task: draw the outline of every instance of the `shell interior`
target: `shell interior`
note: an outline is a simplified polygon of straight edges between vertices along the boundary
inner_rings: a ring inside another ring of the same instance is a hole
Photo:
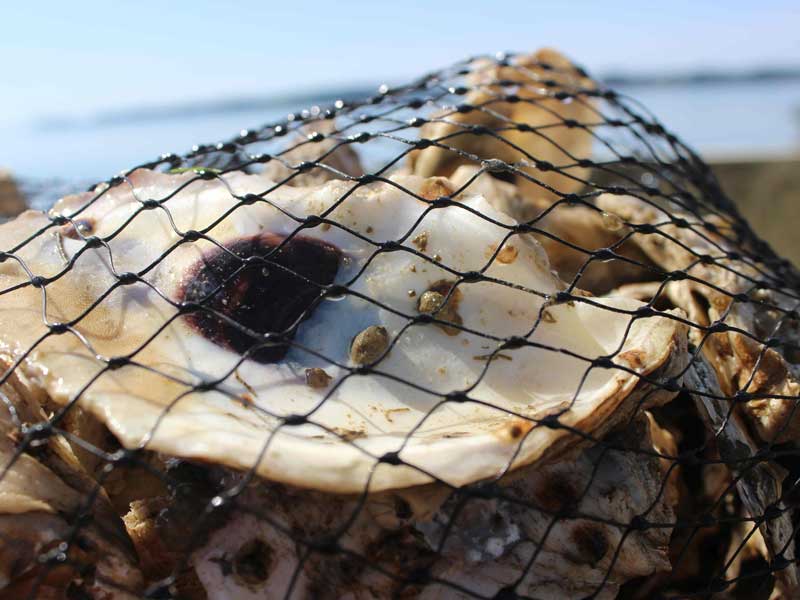
[[[541,458],[559,440],[609,426],[623,401],[681,345],[683,327],[671,312],[643,318],[635,313],[642,303],[628,298],[587,298],[566,293],[538,241],[515,230],[516,222],[480,195],[463,194],[443,207],[433,207],[428,197],[442,181],[404,175],[365,186],[337,180],[312,188],[284,187],[265,194],[274,185],[262,176],[235,173],[208,182],[190,174],[169,175],[140,170],[82,211],[83,196],[67,197],[52,211],[81,220],[90,236],[71,223],[32,240],[0,268],[1,287],[20,289],[0,297],[0,339],[10,355],[21,358],[26,374],[61,405],[75,401],[101,419],[124,445],[256,471],[264,477],[305,487],[344,492],[403,487],[438,479],[455,486],[494,476]],[[2,234],[22,239],[48,223],[46,216],[27,212]],[[43,287],[30,286],[31,277],[48,278]],[[147,210],[142,200],[159,199],[158,207]]]

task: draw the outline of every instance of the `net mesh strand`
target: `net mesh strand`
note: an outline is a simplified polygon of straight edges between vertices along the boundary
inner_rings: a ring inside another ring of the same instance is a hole
[[[3,227],[1,307],[4,356],[0,496],[0,598],[790,598],[798,593],[796,530],[799,345],[797,271],[755,235],[720,188],[708,166],[638,102],[605,87],[555,52],[471,58],[403,87],[382,86],[374,97],[294,113],[282,122],[243,131],[231,141],[160,157],[59,204],[46,217],[25,215]],[[465,355],[474,379],[442,389],[421,365],[401,372],[390,365],[407,355],[408,340],[480,340]],[[484,222],[494,237],[479,267],[459,269],[461,234],[454,225],[440,255],[421,233],[442,214],[439,224]],[[387,257],[409,257],[443,278],[426,289],[401,289],[404,306],[370,293],[369,281],[395,278],[393,267],[377,269]],[[491,288],[482,301],[502,303],[511,292],[536,308],[521,328],[468,314],[470,293]],[[316,346],[300,335],[345,298],[365,314],[391,315],[391,327],[358,325],[359,336],[333,319]],[[377,433],[331,418],[357,387],[365,404],[377,405],[394,445],[369,445]],[[235,241],[216,235],[249,209],[279,213],[292,228]],[[277,389],[248,384],[248,373],[277,369],[291,358],[308,367],[283,377],[314,392],[302,409]],[[535,256],[540,245],[550,258],[539,279],[560,282],[546,290],[503,279],[501,269]],[[208,352],[217,369],[199,373],[157,354],[175,331],[188,332],[184,353]],[[264,427],[203,433],[209,412],[259,415]],[[375,221],[411,224],[388,240],[359,227],[360,211],[375,210],[382,198],[395,198]],[[562,317],[586,313],[585,335],[609,335],[605,323],[618,323],[618,343],[576,344]],[[354,238],[361,252],[347,270],[321,232]],[[126,238],[126,230],[157,213],[173,244],[151,246],[147,227]],[[202,227],[189,229],[173,205],[194,193]],[[571,366],[528,378],[521,358]],[[123,297],[130,303],[117,323],[92,320]],[[330,466],[343,453],[364,469],[343,475]],[[285,440],[333,440],[314,455]],[[605,395],[592,382],[605,375],[626,389]],[[154,276],[170,259],[188,268],[161,279]],[[544,411],[518,400],[530,389],[529,403],[559,395]],[[318,212],[292,210],[308,196],[320,199]],[[242,173],[260,177],[261,188],[242,191]],[[497,441],[470,444],[486,431],[486,419]],[[423,454],[412,450],[434,438],[442,444]],[[408,400],[408,407],[385,404],[382,394]],[[159,284],[190,281],[179,294]],[[509,401],[486,391],[494,386],[513,394]],[[161,299],[144,313],[147,294]],[[200,262],[180,262],[194,248]],[[417,211],[405,221],[395,207]],[[146,336],[131,330],[146,322]]]

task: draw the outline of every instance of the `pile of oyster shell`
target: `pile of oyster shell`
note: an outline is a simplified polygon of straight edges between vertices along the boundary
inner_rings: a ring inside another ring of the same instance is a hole
[[[791,598],[800,593],[794,539],[792,462],[800,430],[796,409],[800,372],[797,283],[741,242],[741,222],[724,211],[632,193],[596,193],[589,157],[603,121],[590,80],[553,50],[507,60],[473,62],[461,106],[429,115],[416,133],[422,140],[398,169],[368,177],[352,141],[331,121],[312,122],[258,173],[136,170],[115,184],[61,199],[47,214],[28,211],[0,227],[0,349],[5,366],[0,397],[0,598],[514,598],[654,598],[694,594]]]

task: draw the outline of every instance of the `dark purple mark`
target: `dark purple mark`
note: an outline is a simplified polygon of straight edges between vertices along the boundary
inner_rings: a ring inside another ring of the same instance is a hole
[[[297,323],[310,317],[316,302],[325,293],[321,286],[332,284],[339,268],[341,253],[335,246],[312,238],[296,236],[285,242],[279,250],[274,250],[287,238],[274,234],[263,234],[226,244],[228,251],[217,248],[205,254],[191,270],[183,285],[181,301],[201,303],[207,310],[199,310],[186,316],[188,322],[206,338],[217,344],[242,354],[261,342],[212,312],[225,315],[242,326],[259,334],[282,333],[288,341],[294,336]],[[282,360],[289,349],[290,343],[277,343],[253,352],[249,357],[261,363],[272,363]],[[264,257],[247,263],[242,260]]]

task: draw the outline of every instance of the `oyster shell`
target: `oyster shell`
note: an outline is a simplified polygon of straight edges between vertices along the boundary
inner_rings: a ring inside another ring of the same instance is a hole
[[[539,202],[526,196],[518,186],[494,178],[485,170],[472,165],[462,165],[449,177],[454,188],[480,194],[489,200],[495,208],[532,227],[534,231],[533,235],[546,251],[550,262],[564,281],[597,295],[606,294],[613,288],[627,282],[635,282],[648,275],[648,258],[639,248],[623,239],[626,232],[621,222],[609,222],[608,215],[587,204],[572,205],[562,202],[551,204]],[[616,258],[597,260],[593,257],[599,251],[614,251]]]
[[[112,600],[139,597],[143,582],[132,545],[101,487],[84,472],[67,442],[56,433],[36,436],[43,426],[51,425],[38,403],[42,396],[16,371],[2,383],[0,410],[0,570],[0,598],[63,598],[66,589],[82,597]]]
[[[671,214],[641,200],[626,196],[601,195],[597,201],[599,208],[619,216],[627,224],[656,226],[653,234],[634,233],[630,239],[665,273],[684,272],[689,276],[677,281],[665,281],[662,293],[674,305],[686,311],[691,321],[699,326],[689,328],[690,339],[703,353],[713,367],[723,394],[732,399],[736,394],[748,394],[753,397],[737,404],[747,422],[763,442],[774,443],[797,440],[800,436],[800,414],[796,411],[797,399],[800,395],[800,358],[794,350],[800,340],[800,322],[796,319],[799,302],[783,280],[768,267],[757,264],[734,248],[732,224],[714,215],[706,216],[702,221],[692,215],[679,213]],[[722,330],[709,332],[706,328],[714,324]],[[781,342],[773,347],[770,340]]]
[[[695,326],[689,328],[689,339],[698,350],[690,362],[686,377],[687,389],[696,395],[698,409],[717,438],[721,459],[734,470],[736,487],[745,509],[751,518],[758,519],[774,511],[758,525],[771,561],[787,559],[788,564],[775,573],[780,589],[787,590],[788,597],[797,593],[800,580],[794,560],[794,529],[790,512],[782,499],[783,469],[777,465],[757,458],[763,445],[798,439],[798,422],[795,411],[800,391],[792,356],[759,341],[775,336],[790,341],[797,337],[796,327],[786,316],[797,304],[771,273],[735,251],[726,235],[731,235],[731,225],[713,215],[700,219],[687,214],[667,214],[658,207],[632,197],[603,195],[597,201],[599,207],[618,216],[630,226],[652,225],[651,233],[636,233],[631,238],[665,274],[664,283],[623,286],[622,290],[643,299],[649,296],[659,298],[685,310]],[[754,398],[732,403],[739,393],[751,394]],[[686,272],[677,282],[670,280],[670,273]],[[761,290],[758,283],[765,280],[775,289]]]
[[[620,432],[603,441],[613,445],[611,449],[602,443],[585,450],[573,460],[521,471],[514,481],[498,491],[496,498],[471,500],[445,505],[431,523],[419,525],[432,547],[441,548],[445,568],[433,568],[437,576],[490,598],[505,586],[513,587],[520,596],[546,599],[575,598],[615,598],[621,582],[671,569],[668,553],[671,528],[659,526],[638,528],[637,521],[669,526],[674,523],[677,500],[676,471],[671,467],[676,453],[673,439],[645,412],[641,412]],[[470,595],[455,593],[442,586],[434,586],[424,598],[446,597],[466,598]]]
[[[552,598],[613,597],[622,581],[668,569],[669,524],[675,520],[675,471],[670,466],[676,451],[672,439],[644,412],[640,412],[622,431],[564,461],[521,469],[512,477],[491,486],[451,490],[439,484],[356,497],[340,496],[254,481],[236,495],[227,517],[209,531],[206,541],[192,552],[185,562],[203,592],[185,592],[186,598],[205,597],[209,600],[271,598],[363,599],[397,597],[461,599],[478,594],[489,597],[512,585],[525,573],[515,590],[523,597]],[[164,549],[176,536],[152,534],[140,551],[140,555],[164,557]],[[138,517],[125,518],[138,529],[170,527],[161,516],[159,524],[137,507]],[[625,530],[637,516],[656,526]],[[237,486],[235,478],[220,476],[220,488]],[[182,501],[191,505],[182,512],[192,513],[194,502],[185,494]],[[540,552],[528,567],[536,547]],[[149,503],[159,507],[161,499]]]
[[[727,463],[741,466],[735,469],[735,483],[744,506],[750,517],[760,521],[758,527],[770,559],[776,567],[775,576],[779,584],[777,589],[786,592],[786,597],[796,596],[800,588],[800,573],[796,564],[795,533],[791,509],[782,498],[782,484],[785,474],[779,466],[757,459],[758,447],[750,438],[728,404],[720,399],[723,395],[717,378],[706,357],[696,356],[687,373],[687,387],[695,392],[698,405],[718,438],[721,458]]]
[[[327,181],[361,176],[364,172],[359,157],[348,141],[338,139],[335,125],[330,121],[315,121],[300,129],[299,133],[288,143],[285,151],[277,155],[265,165],[262,175],[276,182],[294,186],[307,186],[321,184]]]
[[[75,403],[101,420],[123,445],[231,466],[294,485],[338,492],[380,491],[440,480],[456,487],[561,453],[585,435],[601,435],[633,410],[637,391],[653,375],[669,379],[681,371],[686,331],[671,312],[644,318],[634,316],[641,303],[625,298],[556,298],[564,284],[551,273],[546,254],[535,240],[514,234],[515,222],[477,195],[435,210],[424,198],[442,182],[401,176],[387,182],[358,186],[338,180],[315,188],[284,187],[264,195],[274,184],[261,175],[227,174],[209,180],[194,174],[168,175],[140,170],[90,204],[88,194],[63,199],[52,211],[72,221],[55,228],[44,214],[28,212],[0,228],[0,238],[12,254],[0,267],[0,344],[20,361],[19,369],[58,404]],[[385,331],[384,344],[365,364],[352,362],[351,341],[371,326]],[[420,295],[438,293],[438,309],[420,313]],[[311,379],[328,385],[309,385],[308,369],[323,369],[326,376]]]
[[[451,175],[459,165],[477,164],[490,159],[518,166],[519,174],[507,173],[530,201],[539,204],[547,204],[583,187],[587,169],[575,163],[590,157],[592,141],[591,127],[598,118],[585,91],[594,89],[594,83],[582,74],[569,60],[555,50],[545,48],[534,53],[512,58],[507,66],[490,61],[479,62],[473,66],[467,82],[471,90],[464,98],[464,104],[474,108],[467,111],[450,110],[438,113],[420,129],[420,138],[434,140],[436,144],[409,155],[412,173],[423,177]],[[519,100],[511,103],[504,98],[513,92]]]

